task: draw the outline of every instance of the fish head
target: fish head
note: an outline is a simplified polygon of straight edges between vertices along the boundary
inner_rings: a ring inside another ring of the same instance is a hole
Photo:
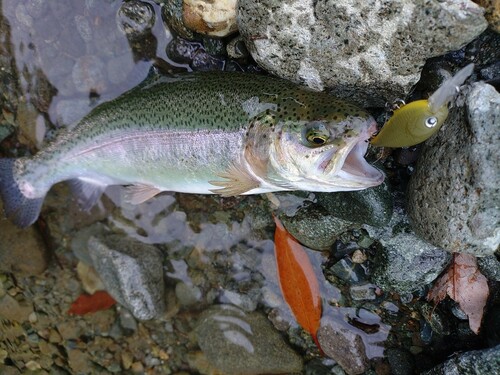
[[[384,174],[372,166],[364,159],[368,146],[368,140],[377,129],[375,120],[368,113],[356,108],[355,112],[351,115],[347,113],[340,114],[336,111],[325,113],[307,120],[299,121],[285,121],[278,124],[270,152],[270,164],[278,180],[285,181],[290,189],[324,192],[359,190],[378,185],[384,181]]]

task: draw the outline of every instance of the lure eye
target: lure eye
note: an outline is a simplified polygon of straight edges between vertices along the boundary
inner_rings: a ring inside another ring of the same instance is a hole
[[[320,146],[326,143],[329,139],[329,133],[324,124],[317,122],[312,122],[306,126],[305,133],[305,138],[310,146]]]
[[[425,121],[425,126],[428,128],[432,128],[436,126],[438,122],[437,118],[435,117],[428,117]]]

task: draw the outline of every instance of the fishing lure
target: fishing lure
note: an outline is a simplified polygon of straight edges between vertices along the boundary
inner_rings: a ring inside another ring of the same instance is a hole
[[[382,147],[409,147],[425,141],[438,131],[448,116],[448,105],[458,92],[460,87],[464,82],[473,72],[474,64],[469,64],[458,72],[456,75],[444,81],[442,85],[427,99],[414,101],[397,109],[378,134],[370,141],[372,145]]]

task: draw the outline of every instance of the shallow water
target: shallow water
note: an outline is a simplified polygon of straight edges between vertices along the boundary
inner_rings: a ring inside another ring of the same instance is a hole
[[[122,202],[123,188],[109,188],[103,202],[89,214],[76,212],[67,192],[61,187],[48,197],[45,219],[57,253],[75,261],[71,254],[71,241],[79,231],[97,221],[103,221],[113,232],[121,233],[144,243],[157,245],[163,251],[167,282],[172,295],[180,283],[193,293],[194,303],[185,301],[169,311],[168,319],[158,320],[164,332],[153,322],[149,323],[153,340],[161,344],[163,335],[173,335],[176,339],[167,339],[169,354],[175,361],[161,360],[162,373],[179,371],[204,372],[201,367],[193,368],[185,353],[198,353],[197,345],[186,337],[201,311],[214,304],[233,304],[245,311],[258,311],[268,316],[295,350],[307,361],[320,357],[309,336],[300,330],[282,298],[276,274],[273,246],[272,204],[264,197],[230,198],[164,194],[138,206],[131,206]],[[28,121],[18,121],[20,130],[29,136],[21,144],[33,149],[51,136],[54,129],[74,124],[98,104],[111,99],[135,86],[145,78],[154,62],[162,61],[174,69],[191,70],[189,64],[171,61],[164,52],[173,36],[161,20],[160,7],[154,2],[145,2],[152,11],[152,28],[139,36],[126,36],[123,18],[117,17],[122,1],[74,0],[2,0],[2,11],[10,29],[10,39],[19,85],[7,83],[6,108],[28,108]],[[366,299],[354,300],[349,291],[351,284],[359,284],[369,289],[377,287],[364,283],[366,268],[345,266],[361,283],[339,277],[325,278],[324,272],[331,257],[328,252],[307,251],[320,282],[324,320],[332,319],[362,339],[367,358],[373,360],[372,369],[384,356],[384,348],[389,344],[415,353],[426,351],[425,322],[410,299],[404,304],[398,296],[373,292]],[[321,373],[341,370],[326,359],[322,359],[324,367]],[[284,195],[279,198],[284,203],[288,197]],[[353,239],[351,245],[358,247]]]

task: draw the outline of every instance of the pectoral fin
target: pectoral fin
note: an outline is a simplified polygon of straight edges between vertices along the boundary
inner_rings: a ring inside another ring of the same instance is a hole
[[[209,181],[209,183],[222,188],[209,190],[215,194],[219,194],[225,197],[240,195],[245,193],[260,186],[260,182],[258,181],[243,168],[234,164],[229,167],[227,171],[217,175],[227,181]]]
[[[150,185],[145,185],[139,184],[137,185],[131,185],[126,188],[125,197],[125,201],[134,205],[140,204],[150,199],[162,191]]]

